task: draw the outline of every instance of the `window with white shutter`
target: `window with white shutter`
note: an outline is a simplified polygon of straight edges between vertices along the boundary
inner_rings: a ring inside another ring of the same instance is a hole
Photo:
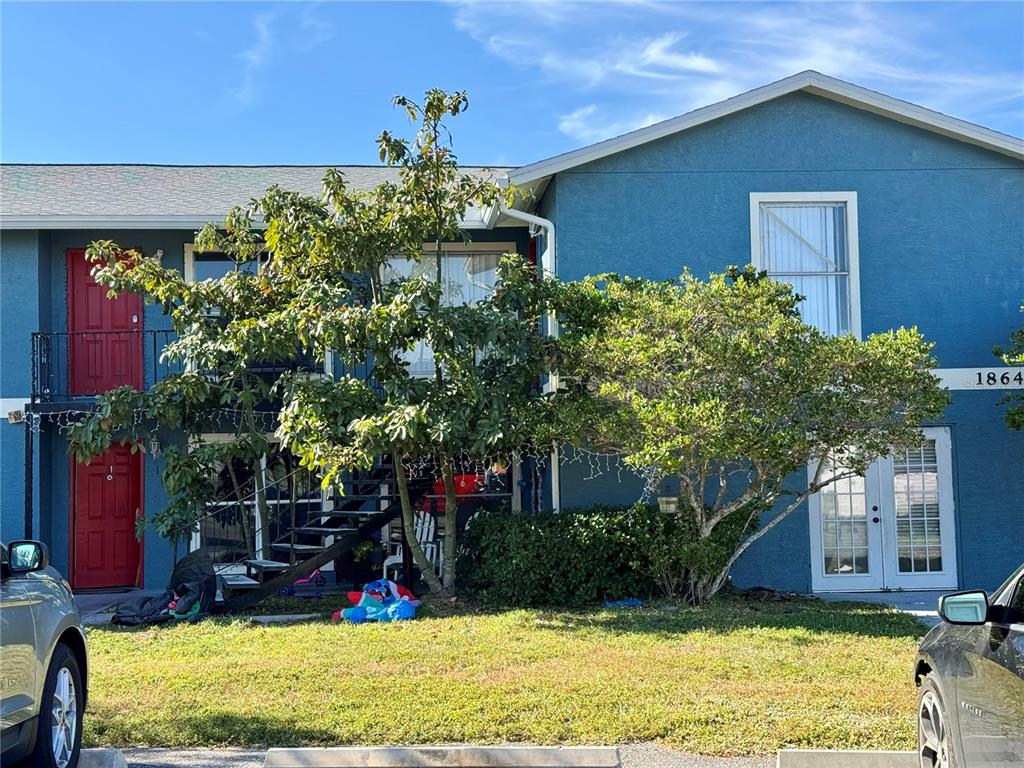
[[[799,308],[805,322],[831,335],[860,334],[857,233],[856,192],[837,193],[751,193],[751,239],[752,263],[760,269],[765,269],[773,279],[790,284],[804,299]]]

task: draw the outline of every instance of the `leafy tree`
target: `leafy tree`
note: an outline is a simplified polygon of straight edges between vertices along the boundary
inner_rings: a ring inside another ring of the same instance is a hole
[[[653,482],[676,477],[680,485],[679,511],[691,541],[682,554],[680,585],[686,599],[700,604],[721,588],[738,557],[812,495],[839,479],[864,473],[869,463],[893,449],[919,445],[921,422],[940,417],[948,399],[931,370],[930,346],[915,329],[901,329],[858,340],[851,336],[828,337],[801,321],[794,291],[750,267],[700,280],[687,273],[677,281],[661,283],[611,276],[592,279],[580,290],[600,293],[611,303],[597,332],[579,342],[577,376],[593,391],[603,409],[590,434],[591,441],[623,450],[628,463],[649,473]]]
[[[197,236],[196,249],[229,254],[240,265],[256,262],[257,269],[238,270],[221,279],[190,283],[155,259],[135,254],[125,259],[113,242],[97,242],[89,250],[97,280],[115,292],[134,291],[163,307],[179,337],[165,353],[184,362],[188,371],[205,371],[214,395],[243,414],[239,451],[255,444],[257,405],[273,400],[279,408],[278,438],[308,466],[321,470],[325,484],[340,485],[345,470],[370,466],[381,453],[394,455],[403,522],[414,560],[433,592],[454,583],[457,542],[455,472],[461,461],[511,456],[577,422],[563,416],[587,398],[579,386],[544,394],[537,385],[542,376],[563,362],[564,348],[597,317],[592,305],[601,299],[538,276],[535,267],[518,254],[506,254],[498,264],[498,287],[489,298],[469,305],[452,300],[443,286],[443,243],[467,238],[459,225],[466,210],[512,202],[516,190],[500,188],[487,177],[460,172],[444,120],[467,109],[466,94],[430,90],[421,104],[399,96],[395,101],[419,127],[411,141],[385,133],[378,138],[381,160],[397,170],[397,178],[363,194],[349,189],[340,171],[327,172],[321,196],[307,196],[274,188],[245,207],[233,209],[220,227],[208,226]],[[444,585],[438,578],[415,538],[413,500],[400,462],[437,466],[445,486]],[[343,371],[335,378],[286,371],[268,381],[251,373],[254,363],[323,355],[331,349]],[[411,375],[406,354],[420,343],[430,348],[436,365],[432,377]],[[564,342],[539,335],[540,317],[552,310],[564,314]],[[411,277],[388,279],[389,266],[395,259],[412,261]],[[183,504],[192,503],[191,479],[182,476]],[[372,369],[372,378],[356,373]]]
[[[1011,346],[1007,348],[997,347],[993,350],[995,355],[1001,359],[1008,366],[1024,366],[1024,327],[1011,333]],[[1024,429],[1024,395],[1018,394],[1008,394],[999,402],[1011,404],[1005,415],[1006,422],[1011,429],[1018,430]],[[1024,305],[1020,309],[1024,313]]]

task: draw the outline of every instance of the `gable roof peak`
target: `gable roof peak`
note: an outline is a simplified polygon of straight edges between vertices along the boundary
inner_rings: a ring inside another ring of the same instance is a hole
[[[808,69],[730,98],[609,139],[524,166],[509,172],[509,180],[518,185],[530,185],[542,182],[554,174],[688,129],[798,91],[803,91],[961,141],[979,146],[1024,161],[1024,140],[836,78]]]

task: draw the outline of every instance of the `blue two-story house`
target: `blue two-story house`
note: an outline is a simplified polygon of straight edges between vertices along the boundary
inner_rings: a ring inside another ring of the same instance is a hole
[[[451,274],[465,276],[467,288],[485,290],[495,254],[510,249],[537,255],[539,266],[568,280],[606,271],[669,279],[687,268],[699,275],[750,261],[804,294],[804,319],[829,332],[863,335],[914,324],[935,344],[938,372],[954,398],[943,419],[923,429],[920,449],[887,457],[873,465],[866,476],[825,491],[755,544],[733,570],[735,583],[804,592],[993,587],[1024,559],[1024,434],[1007,429],[1000,400],[1007,390],[1024,388],[1022,370],[1003,366],[991,354],[1024,319],[1024,141],[813,72],[805,72],[662,123],[500,174],[533,194],[518,210],[466,212],[473,246],[450,245]],[[170,546],[149,532],[140,543],[132,534],[135,519],[166,503],[159,479],[159,446],[135,454],[120,449],[86,466],[69,461],[61,429],[92,394],[120,384],[145,386],[164,373],[158,353],[167,336],[167,318],[127,296],[111,302],[90,278],[81,250],[100,237],[161,256],[192,280],[221,274],[227,262],[192,252],[194,230],[275,183],[300,192],[318,192],[323,167],[20,166],[4,165],[0,206],[0,523],[4,540],[30,533],[49,542],[54,561],[78,587],[162,586],[172,562]],[[615,471],[594,474],[586,461],[513,469],[512,508],[635,501],[641,483]],[[343,167],[353,185],[372,186],[392,173],[384,168]]]

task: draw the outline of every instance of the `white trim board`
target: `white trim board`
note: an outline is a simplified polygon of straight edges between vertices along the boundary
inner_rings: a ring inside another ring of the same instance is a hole
[[[1024,139],[1005,134],[814,71],[808,70],[719,102],[623,135],[512,170],[507,175],[512,184],[522,185],[557,173],[688,129],[798,91],[803,91],[1006,155],[1019,160],[1024,159]]]
[[[1000,367],[955,368],[936,368],[933,372],[940,380],[941,386],[951,390],[999,391],[1009,390],[1024,389],[1024,366],[1004,366]]]
[[[218,214],[200,215],[66,215],[62,214],[44,215],[7,215],[0,217],[0,230],[95,229],[156,230],[162,229],[198,231],[210,223],[220,224],[226,212]],[[487,218],[491,212],[470,208],[460,220],[460,227],[467,230],[490,229],[494,224]],[[254,217],[253,224],[256,229],[263,229],[263,217]]]
[[[16,411],[25,412],[25,407],[31,402],[31,397],[27,395],[23,397],[4,397],[0,398],[0,420],[7,420],[9,412]]]
[[[761,248],[760,217],[760,205],[765,202],[826,204],[831,203],[844,203],[846,211],[847,246],[850,317],[850,331],[855,338],[861,339],[861,321],[859,263],[859,227],[857,205],[857,193],[853,191],[824,191],[820,192],[753,192],[749,195],[751,259],[751,264],[758,269],[765,269]]]

